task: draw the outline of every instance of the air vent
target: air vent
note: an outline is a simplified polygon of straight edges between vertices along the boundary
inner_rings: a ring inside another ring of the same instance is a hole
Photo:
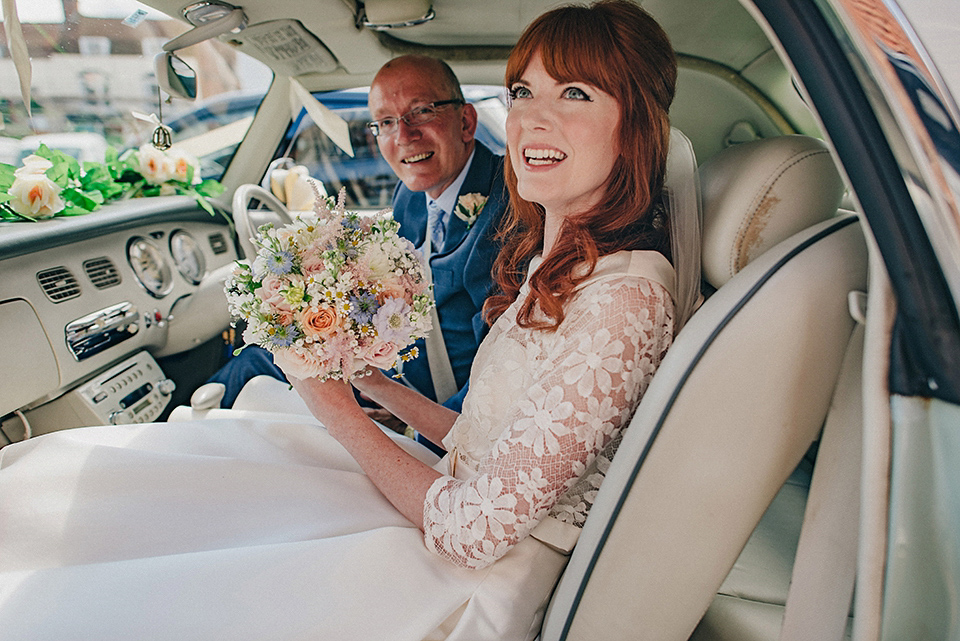
[[[105,289],[120,284],[121,280],[120,274],[111,260],[106,257],[101,257],[84,262],[83,267],[88,277],[97,289]]]
[[[214,233],[209,236],[210,245],[215,255],[222,254],[228,252],[228,246],[223,234],[219,233]]]
[[[76,297],[80,295],[80,286],[76,279],[70,271],[61,266],[41,271],[37,273],[37,278],[40,285],[44,292],[51,301],[58,303]]]

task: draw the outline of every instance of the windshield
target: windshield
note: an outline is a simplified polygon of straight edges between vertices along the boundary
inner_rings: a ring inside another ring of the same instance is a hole
[[[23,104],[18,76],[5,41],[0,50],[0,108],[4,126],[0,134],[0,162],[17,166],[42,144],[83,161],[103,162],[107,147],[121,151],[149,142],[157,125],[133,114],[155,115],[174,130],[174,142],[189,148],[200,158],[203,178],[220,178],[252,118],[257,104],[273,78],[268,67],[215,39],[178,51],[178,55],[196,70],[199,80],[197,101],[177,100],[160,103],[155,77],[154,59],[165,42],[187,30],[187,24],[171,19],[133,0],[31,0],[16,3],[32,67],[31,118]],[[232,125],[223,143],[214,135],[199,136],[224,125]],[[256,96],[256,102],[243,101],[250,96]]]

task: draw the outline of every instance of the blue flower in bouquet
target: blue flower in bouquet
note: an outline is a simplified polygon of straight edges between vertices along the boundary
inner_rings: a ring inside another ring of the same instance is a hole
[[[269,340],[272,345],[276,347],[289,347],[298,339],[302,337],[302,333],[293,325],[280,325],[278,326],[273,326],[271,332],[268,332],[270,336]]]
[[[371,322],[376,311],[379,309],[380,305],[376,297],[372,292],[366,291],[361,291],[350,297],[351,309],[349,315],[351,319],[359,325],[365,325]]]
[[[294,257],[292,253],[288,251],[275,251],[269,253],[266,257],[267,268],[275,275],[283,275],[288,273],[292,270]]]

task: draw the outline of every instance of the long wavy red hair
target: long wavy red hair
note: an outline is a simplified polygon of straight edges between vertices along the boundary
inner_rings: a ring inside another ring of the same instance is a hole
[[[517,313],[520,326],[553,330],[564,320],[564,305],[580,282],[591,274],[599,257],[627,249],[655,249],[669,256],[668,231],[662,216],[657,216],[663,182],[670,130],[668,110],[674,96],[677,68],[673,48],[659,24],[639,6],[622,0],[604,0],[590,6],[565,6],[540,15],[522,34],[507,63],[505,82],[508,88],[522,76],[532,58],[539,52],[546,71],[558,82],[586,82],[615,97],[620,107],[618,156],[608,179],[604,196],[597,206],[565,221],[553,251],[530,278],[530,293]],[[516,178],[508,153],[505,162],[505,177],[510,196],[510,210],[499,233],[503,246],[494,265],[494,277],[500,291],[488,299],[483,310],[490,323],[517,298],[530,259],[543,249],[544,209],[538,204],[520,199]]]

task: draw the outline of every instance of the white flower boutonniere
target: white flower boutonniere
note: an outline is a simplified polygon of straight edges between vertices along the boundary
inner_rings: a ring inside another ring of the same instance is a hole
[[[487,197],[477,193],[470,193],[460,196],[454,209],[455,215],[466,223],[468,229],[474,224],[487,201]]]

